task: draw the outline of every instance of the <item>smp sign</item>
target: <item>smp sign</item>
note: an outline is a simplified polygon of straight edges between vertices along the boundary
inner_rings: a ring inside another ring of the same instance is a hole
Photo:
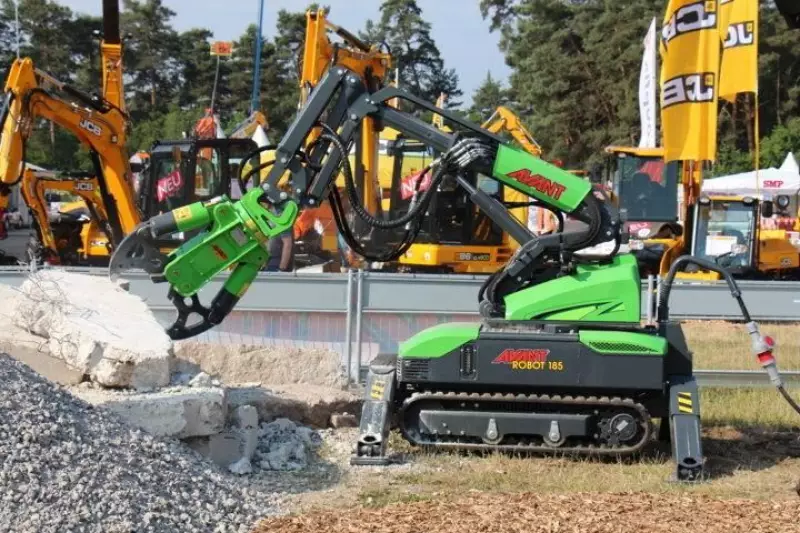
[[[763,185],[766,188],[781,188],[783,184],[783,180],[764,180]]]

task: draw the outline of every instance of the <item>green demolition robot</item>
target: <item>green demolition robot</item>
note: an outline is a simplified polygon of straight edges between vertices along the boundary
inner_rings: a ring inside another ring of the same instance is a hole
[[[475,302],[483,319],[479,322],[444,324],[425,330],[400,345],[398,353],[379,355],[370,367],[353,464],[387,464],[389,432],[396,427],[410,443],[430,448],[617,455],[635,454],[656,437],[671,441],[678,480],[698,480],[703,473],[698,394],[689,353],[679,326],[668,323],[665,306],[658,327],[641,327],[641,288],[635,260],[631,255],[584,256],[574,252],[609,241],[620,243],[620,222],[611,206],[593,193],[590,183],[509,145],[502,138],[394,87],[370,91],[374,84],[341,67],[329,70],[278,145],[267,179],[235,203],[224,197],[173,211],[147,221],[123,242],[111,260],[111,274],[130,268],[144,268],[156,282],[167,282],[179,317],[168,331],[173,339],[192,337],[223,322],[267,260],[266,240],[292,226],[299,210],[330,201],[340,231],[353,249],[370,260],[386,261],[398,256],[412,242],[438,188],[445,183],[454,184],[493,221],[521,245],[506,266],[487,278]],[[392,220],[375,217],[362,208],[347,156],[360,137],[360,125],[366,116],[429,145],[440,155],[431,166],[432,181],[402,217]],[[532,203],[578,221],[576,230],[537,237],[508,213],[509,207],[476,186],[478,176],[488,177],[529,196]],[[357,216],[377,230],[397,230],[396,246],[392,253],[373,256],[363,248],[345,221],[341,198],[333,182],[343,171],[346,191]],[[454,126],[455,134],[443,132],[385,103],[394,97],[441,115]],[[216,275],[227,270],[231,273],[208,308],[200,303],[196,293]],[[159,238],[180,231],[197,234],[168,256],[158,251]],[[282,191],[277,184],[289,172],[293,194]],[[199,322],[189,325],[187,318],[198,314]],[[658,432],[652,424],[653,418],[662,420]],[[263,167],[256,166],[243,182]]]

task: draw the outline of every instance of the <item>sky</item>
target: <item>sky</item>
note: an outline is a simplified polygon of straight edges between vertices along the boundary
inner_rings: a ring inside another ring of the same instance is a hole
[[[431,23],[433,36],[439,48],[447,68],[454,68],[459,76],[460,87],[464,94],[460,99],[468,106],[474,93],[490,71],[493,78],[500,80],[506,85],[510,69],[505,65],[503,56],[498,47],[500,37],[498,32],[490,33],[488,20],[483,20],[480,13],[478,0],[417,0],[424,17]],[[176,13],[171,25],[180,32],[193,27],[202,27],[210,29],[217,40],[233,40],[240,36],[249,24],[258,22],[259,0],[163,0],[163,4]],[[377,21],[379,17],[380,0],[321,0],[320,5],[330,5],[329,20],[353,33],[363,29],[368,18]],[[297,0],[264,0],[263,36],[268,39],[275,35],[278,10],[283,9],[297,11],[304,8],[308,3]],[[75,11],[99,16],[102,12],[101,0],[57,0]]]

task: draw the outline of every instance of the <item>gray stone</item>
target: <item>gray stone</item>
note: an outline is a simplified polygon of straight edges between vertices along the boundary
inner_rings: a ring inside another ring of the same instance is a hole
[[[127,394],[115,394],[105,391],[89,391],[77,389],[73,393],[91,404],[101,406],[115,413],[132,426],[140,428],[155,436],[166,436],[178,438],[213,435],[223,431],[225,424],[225,415],[227,411],[225,390],[217,388],[203,389],[192,388],[162,391],[148,394],[135,393]]]
[[[232,464],[228,467],[229,471],[235,474],[240,475],[244,475],[249,474],[253,472],[253,468],[249,458],[243,457],[238,461]]]
[[[211,377],[205,372],[201,372],[196,375],[188,382],[191,387],[209,387],[213,386]]]
[[[341,414],[335,414],[331,415],[331,425],[333,428],[337,428],[358,427],[358,422],[355,416],[346,412]]]
[[[249,405],[245,405],[237,408],[235,412],[239,432],[244,443],[243,458],[251,459],[257,447],[259,434],[258,419],[258,414],[255,408]]]

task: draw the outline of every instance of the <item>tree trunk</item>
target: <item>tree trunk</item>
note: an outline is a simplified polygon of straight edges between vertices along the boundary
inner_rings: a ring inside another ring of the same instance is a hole
[[[746,119],[745,123],[747,135],[748,150],[752,153],[755,149],[753,121],[754,117],[754,109],[750,99],[749,94],[745,100],[745,111]]]

